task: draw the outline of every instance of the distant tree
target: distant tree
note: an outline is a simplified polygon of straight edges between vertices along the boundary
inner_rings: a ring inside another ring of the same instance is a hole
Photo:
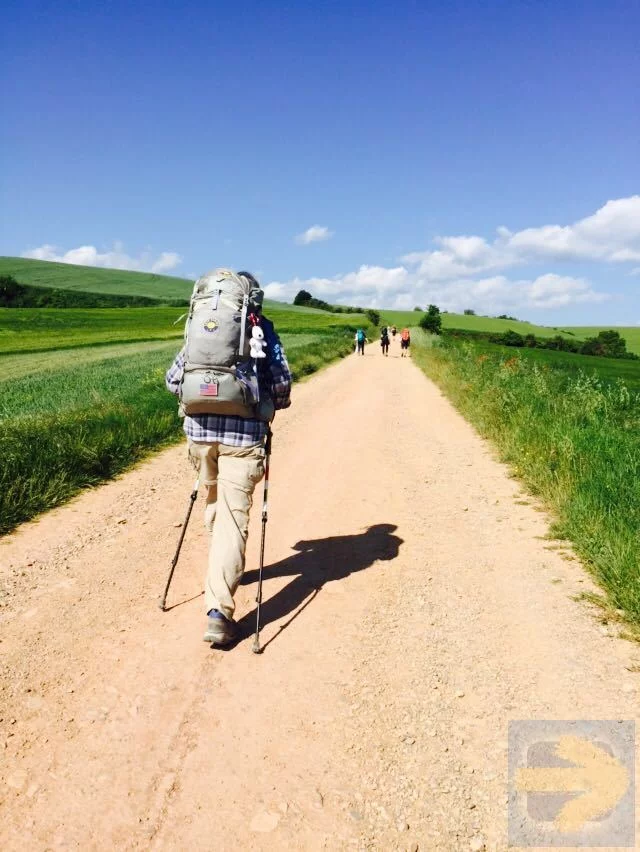
[[[365,311],[365,315],[374,326],[378,326],[380,321],[380,313],[373,309],[368,309]]]
[[[415,311],[422,312],[422,308],[420,306],[416,306],[412,309]]]
[[[464,315],[473,316],[475,316],[475,311],[472,309],[464,309]]]
[[[440,310],[437,306],[430,304],[428,307],[427,311],[421,318],[419,324],[421,328],[435,334],[441,334],[442,320]]]
[[[524,342],[526,347],[531,348],[537,348],[538,342],[534,334],[530,334],[525,335]]]
[[[555,335],[554,337],[547,339],[544,348],[558,351],[571,352],[578,352],[579,346],[577,342],[570,340],[568,340],[561,335]]]
[[[0,306],[6,307],[21,306],[21,304],[26,288],[19,284],[12,276],[6,275],[0,276]]]
[[[619,332],[612,330],[606,330],[599,333],[597,337],[587,338],[581,346],[579,350],[581,354],[596,355],[613,358],[622,358],[627,355],[626,340],[620,336]]]
[[[518,333],[512,330],[509,330],[502,335],[502,344],[509,346],[523,347],[525,344],[525,338]]]
[[[311,301],[312,297],[311,293],[303,289],[296,294],[293,303],[295,305],[307,305]]]

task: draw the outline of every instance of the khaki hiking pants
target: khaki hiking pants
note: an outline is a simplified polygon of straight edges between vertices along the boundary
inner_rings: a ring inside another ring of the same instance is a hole
[[[205,514],[205,525],[210,533],[209,555],[205,589],[205,600],[206,612],[216,608],[228,618],[233,617],[235,607],[234,596],[245,569],[245,554],[250,511],[255,487],[264,476],[265,449],[263,443],[247,447],[234,447],[218,443],[202,443],[189,440],[188,449],[190,460],[201,475],[201,483],[207,487]]]

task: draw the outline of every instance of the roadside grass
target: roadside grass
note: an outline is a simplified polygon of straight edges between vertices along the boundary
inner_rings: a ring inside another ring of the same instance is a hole
[[[521,358],[547,367],[552,370],[559,370],[577,377],[579,373],[595,374],[602,380],[610,383],[623,380],[629,389],[640,392],[640,361],[599,357],[544,349],[523,347],[509,347],[492,343],[488,341],[477,340],[472,342],[478,351],[493,354],[499,353],[508,360],[516,351]]]
[[[640,395],[621,380],[600,378],[596,373],[571,370],[513,350],[489,352],[474,343],[436,340],[417,332],[411,337],[414,360],[442,389],[469,421],[496,444],[502,457],[532,493],[539,496],[555,515],[553,533],[559,538],[569,540],[606,592],[611,607],[624,611],[631,622],[640,625]]]
[[[10,369],[0,383],[0,534],[5,534],[23,522],[70,499],[82,489],[117,475],[153,450],[183,439],[176,399],[164,389],[164,374],[180,345],[180,340],[161,343],[90,347],[32,355],[11,355],[0,359],[0,367],[9,359]],[[331,361],[352,352],[352,329],[324,328],[318,333],[285,333],[278,327],[295,380],[311,374]],[[36,358],[42,359],[41,369],[37,369]],[[28,362],[21,369],[20,358]]]

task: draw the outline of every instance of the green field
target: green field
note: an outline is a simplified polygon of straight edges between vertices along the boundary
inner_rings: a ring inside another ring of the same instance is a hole
[[[547,338],[559,335],[581,341],[589,337],[595,337],[600,331],[615,328],[627,342],[628,351],[640,354],[640,327],[599,326],[595,327],[574,327],[569,325],[556,327],[541,326],[518,320],[505,320],[489,317],[448,313],[442,313],[442,326],[444,330],[459,330],[494,333],[503,333],[509,330],[515,331],[522,335],[533,334],[538,337]],[[393,311],[381,309],[381,325],[395,325],[399,329],[405,326],[414,327],[418,325],[422,313],[417,311]]]
[[[456,329],[500,333],[512,329],[524,335],[529,333],[544,337],[552,337],[558,334],[569,336],[578,336],[572,328],[556,328],[535,325],[527,322],[516,320],[508,320],[470,315],[447,313],[442,313],[442,320],[443,329]],[[399,311],[381,310],[381,324],[394,324],[399,328],[406,326],[417,326],[423,313],[416,311]]]
[[[91,267],[22,258],[0,256],[0,276],[9,275],[20,283],[37,287],[115,295],[140,296],[162,300],[177,299],[189,300],[193,287],[193,280],[149,273]],[[327,315],[324,311],[308,307],[287,305],[273,300],[265,299],[264,306],[266,311],[271,312],[284,309],[297,313],[318,316]]]
[[[49,309],[24,309],[0,308],[0,355],[19,352],[33,352],[65,348],[104,345],[120,342],[138,342],[182,338],[184,321],[177,322],[185,313],[185,309],[162,307],[145,308]],[[274,321],[279,332],[292,334],[305,333],[330,333],[344,329],[352,329],[363,318],[359,315],[335,315],[320,311],[310,311],[276,303],[264,312]]]
[[[119,473],[150,451],[180,439],[182,432],[175,399],[164,389],[164,373],[181,345],[183,322],[172,324],[184,312],[177,308],[71,309],[0,309],[0,534],[43,511],[60,504],[83,488]],[[350,353],[358,317],[277,306],[270,312],[284,345],[295,380],[310,374],[330,361]]]
[[[538,350],[506,348],[468,340],[435,339],[416,332],[413,349],[416,361],[481,433],[495,442],[502,456],[533,494],[539,495],[556,517],[552,533],[560,539],[569,539],[607,593],[611,606],[624,611],[633,622],[640,625],[640,394],[635,389],[639,377],[637,363]],[[627,370],[635,371],[629,383]]]
[[[588,375],[595,375],[601,380],[609,384],[621,381],[631,390],[640,391],[640,361],[599,357],[537,348],[503,346],[483,340],[471,340],[472,344],[479,353],[499,354],[506,359],[518,357],[576,377],[581,373]]]
[[[187,279],[149,273],[81,266],[22,258],[8,257],[0,257],[0,275],[10,275],[20,283],[40,287],[112,294],[133,295],[164,299],[189,299],[194,283]]]
[[[189,298],[193,285],[191,280],[170,276],[147,273],[89,267],[12,257],[0,257],[0,275],[11,275],[20,283],[41,287],[100,293],[150,297],[162,300]],[[596,336],[598,332],[612,326],[582,327],[563,326],[559,327],[541,326],[518,320],[501,320],[496,318],[447,313],[443,313],[443,328],[502,333],[511,329],[525,335],[530,333],[540,337],[552,337],[558,334],[576,339]],[[381,313],[381,324],[395,325],[399,328],[418,325],[421,313],[417,311],[395,311],[383,309]],[[640,326],[632,327],[615,327],[626,340],[629,351],[640,354]],[[287,306],[266,299],[264,308],[272,313],[284,309],[321,317],[324,312],[311,308]],[[0,352],[2,338],[0,330]]]
[[[640,355],[640,326],[624,327],[615,326],[615,328],[626,341],[627,345],[627,350]],[[596,337],[600,331],[607,330],[613,326],[604,326],[584,327],[571,327],[577,338],[584,339],[591,337]]]

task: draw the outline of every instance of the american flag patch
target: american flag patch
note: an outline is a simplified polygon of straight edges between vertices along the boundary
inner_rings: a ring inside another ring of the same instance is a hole
[[[200,383],[200,396],[205,396],[216,397],[218,394],[218,385],[215,381],[210,383]]]

